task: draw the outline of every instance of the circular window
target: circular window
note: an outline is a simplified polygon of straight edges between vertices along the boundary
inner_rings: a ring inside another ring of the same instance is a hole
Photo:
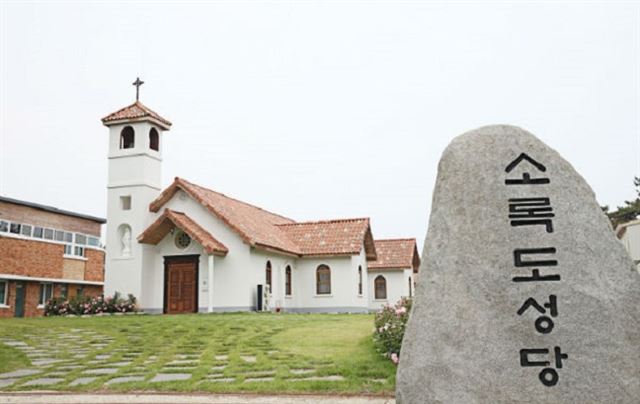
[[[191,239],[188,234],[185,233],[181,231],[178,231],[175,237],[175,243],[178,248],[183,249],[187,248],[190,245]]]

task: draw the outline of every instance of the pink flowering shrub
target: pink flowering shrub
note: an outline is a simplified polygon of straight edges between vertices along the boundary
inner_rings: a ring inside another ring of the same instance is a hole
[[[402,298],[395,306],[385,305],[380,311],[376,313],[375,320],[374,340],[378,349],[395,364],[398,364],[402,341],[412,302],[410,298]]]
[[[53,298],[46,303],[44,310],[45,316],[68,315],[77,315],[111,313],[120,313],[133,312],[137,311],[136,303],[136,299],[133,295],[129,294],[127,298],[122,298],[117,291],[113,297],[109,296],[105,297],[101,296],[94,297],[90,296],[76,296],[71,299],[67,299],[59,297]]]

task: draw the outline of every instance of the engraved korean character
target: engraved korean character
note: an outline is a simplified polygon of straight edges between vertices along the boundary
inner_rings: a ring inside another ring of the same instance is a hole
[[[558,316],[557,303],[557,297],[554,295],[550,295],[548,302],[541,305],[533,298],[531,297],[527,299],[517,312],[518,315],[523,315],[531,306],[533,308],[543,315],[538,317],[535,322],[535,327],[538,332],[544,334],[550,333],[554,327],[554,321],[547,315],[546,309],[549,309],[549,315],[554,318]]]
[[[551,367],[551,362],[547,360],[531,360],[530,355],[549,355],[549,349],[539,349],[535,348],[531,349],[520,349],[520,361],[521,367],[546,367],[540,371],[539,376],[541,383],[548,387],[556,386],[559,380],[559,375],[557,369],[561,369],[563,366],[562,360],[567,359],[568,355],[561,352],[561,347],[554,347],[554,354],[555,358],[554,362],[555,368]]]
[[[546,184],[550,183],[550,179],[545,177],[535,178],[531,178],[531,174],[529,172],[525,172],[522,174],[522,178],[516,178],[518,179],[510,178],[505,180],[505,185],[533,185]],[[521,162],[526,161],[536,169],[541,172],[546,172],[546,167],[540,163],[535,160],[525,153],[521,153],[516,159],[509,163],[505,169],[505,173],[509,173],[517,167]]]
[[[522,259],[525,257],[532,255],[536,255],[543,254],[548,255],[557,253],[555,247],[547,247],[545,248],[529,248],[515,249],[513,253],[514,255],[514,264],[517,268],[540,267],[558,266],[558,261],[553,259]],[[532,268],[531,271],[532,272],[531,276],[516,276],[512,278],[512,281],[517,283],[522,282],[560,281],[561,279],[560,274],[542,275],[541,276],[539,268]]]
[[[536,198],[513,198],[509,199],[509,216],[511,227],[521,226],[538,225],[544,225],[547,233],[553,233],[553,224],[551,218],[554,217],[553,209],[550,204],[550,199],[545,197],[540,197]]]

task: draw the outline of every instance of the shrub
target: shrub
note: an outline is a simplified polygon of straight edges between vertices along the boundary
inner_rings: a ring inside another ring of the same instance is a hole
[[[104,313],[118,313],[133,312],[137,311],[136,298],[130,293],[126,299],[122,298],[117,291],[112,297],[108,296],[107,297],[101,296],[96,297],[86,296],[76,296],[70,299],[58,297],[50,299],[45,306],[44,312],[45,316],[68,315],[103,314]]]
[[[392,360],[396,364],[398,363],[402,341],[411,308],[412,300],[409,298],[402,298],[395,306],[385,305],[380,311],[376,313],[375,320],[374,340],[379,351]]]

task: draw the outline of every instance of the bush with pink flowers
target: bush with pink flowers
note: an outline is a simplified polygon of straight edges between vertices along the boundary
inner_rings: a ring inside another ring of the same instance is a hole
[[[374,338],[377,348],[387,357],[396,364],[398,363],[403,338],[407,321],[408,320],[412,302],[410,298],[403,298],[394,306],[386,305],[375,315],[375,325]]]
[[[133,295],[129,294],[127,298],[122,298],[117,291],[113,296],[105,296],[76,296],[70,299],[59,297],[50,299],[45,305],[44,312],[45,316],[70,315],[89,315],[115,313],[137,312],[136,299]]]

